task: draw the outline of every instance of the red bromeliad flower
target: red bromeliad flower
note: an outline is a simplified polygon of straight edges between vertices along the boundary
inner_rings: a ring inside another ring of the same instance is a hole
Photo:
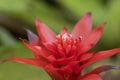
[[[84,16],[83,16],[81,20],[76,24],[71,33],[65,28],[57,35],[43,23],[37,19],[36,20],[36,26],[38,34],[38,36],[37,36],[29,30],[27,30],[28,36],[28,38],[30,42],[30,44],[26,43],[22,38],[22,40],[25,46],[32,50],[35,56],[35,58],[16,58],[18,57],[10,58],[10,60],[11,60],[28,64],[31,64],[42,68],[51,76],[52,80],[102,80],[98,73],[100,73],[104,71],[116,68],[117,67],[106,65],[102,66],[95,69],[94,70],[83,75],[82,74],[83,69],[90,65],[91,64],[106,58],[111,56],[119,52],[120,52],[120,48],[113,49],[104,51],[96,52],[88,52],[98,41],[100,38],[103,32],[104,24],[102,24],[97,27],[93,30],[92,29],[92,25],[91,14],[89,13]]]

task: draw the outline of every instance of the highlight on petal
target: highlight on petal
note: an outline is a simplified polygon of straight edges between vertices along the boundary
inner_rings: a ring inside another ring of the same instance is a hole
[[[28,29],[26,29],[28,37],[28,39],[30,43],[31,44],[35,45],[39,45],[39,41],[40,43],[39,39],[40,41],[39,37],[32,32]]]
[[[86,74],[98,74],[102,72],[107,71],[113,69],[118,69],[120,67],[108,65],[103,65],[105,66],[101,66]]]
[[[82,79],[80,80],[103,80],[99,75],[95,74],[91,74],[86,76]]]
[[[90,53],[94,55],[90,60],[89,58],[89,61],[85,63],[85,64],[80,67],[83,68],[84,68],[89,65],[96,62],[104,59],[114,55],[120,52],[120,48],[116,48],[114,49],[103,51]]]
[[[54,41],[56,37],[56,34],[43,23],[39,20],[38,19],[37,17],[35,23],[36,23],[37,31],[39,35],[42,42],[44,43],[48,42],[46,43],[50,43]]]
[[[103,32],[104,24],[102,24],[96,28],[89,33],[84,36],[81,41],[80,48],[79,48],[81,53],[86,52],[90,49],[98,42],[101,37]]]
[[[73,29],[71,34],[73,35],[73,39],[74,37],[75,39],[79,37],[79,36],[83,36],[89,32],[91,31],[92,27],[92,22],[91,13],[87,13],[87,14],[83,16],[81,20],[79,21],[78,22]]]

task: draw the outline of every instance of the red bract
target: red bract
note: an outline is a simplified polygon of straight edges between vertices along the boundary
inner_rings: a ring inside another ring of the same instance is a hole
[[[27,47],[34,52],[35,58],[20,58],[14,57],[16,58],[10,58],[10,60],[11,60],[28,64],[30,64],[41,67],[42,68],[51,76],[52,80],[102,80],[98,73],[100,73],[104,71],[116,68],[117,67],[105,65],[98,68],[90,72],[83,75],[82,74],[83,69],[90,65],[91,64],[106,58],[116,54],[116,53],[120,52],[120,48],[113,49],[104,51],[94,52],[88,52],[98,41],[100,38],[103,32],[104,24],[102,24],[97,27],[93,30],[92,29],[92,25],[91,14],[89,13],[84,16],[83,16],[81,20],[76,24],[71,33],[65,28],[57,35],[43,23],[37,19],[36,20],[36,26],[38,34],[38,36],[37,36],[29,30],[27,30],[28,36],[28,38],[30,42],[29,44],[27,43],[22,39],[21,39],[26,47]]]

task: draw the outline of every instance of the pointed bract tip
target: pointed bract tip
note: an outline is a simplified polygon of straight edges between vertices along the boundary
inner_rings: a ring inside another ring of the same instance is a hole
[[[18,39],[23,40],[21,37]]]
[[[39,18],[37,16],[35,19],[35,22],[41,22]]]
[[[35,19],[36,28],[39,24],[40,22],[41,24],[41,22],[37,16]]]
[[[106,22],[102,23],[106,25],[108,23]]]
[[[111,66],[111,69],[120,69],[120,67],[116,66]]]
[[[5,61],[0,61],[0,64],[3,64],[4,62]]]
[[[120,67],[116,66],[107,65],[105,71],[113,69],[120,69]]]
[[[25,28],[24,28],[27,33],[27,34],[31,32],[29,29]]]
[[[32,33],[31,30],[30,30],[26,28],[25,27],[25,31],[26,31],[28,35]]]
[[[61,31],[60,33],[61,35],[65,33],[69,33],[67,28],[65,27],[67,26],[64,26]]]
[[[101,24],[100,25],[98,29],[100,30],[103,30],[105,25],[105,23]]]
[[[85,14],[88,16],[91,16],[92,14],[93,13],[89,12]]]
[[[6,62],[10,60],[8,59],[4,59],[6,60],[2,60],[1,59],[0,64],[2,64]]]
[[[24,29],[27,33],[28,34],[32,33],[30,29],[24,28]]]
[[[66,26],[64,26],[63,29],[66,30],[67,30]]]
[[[39,19],[36,15],[35,20],[39,20]]]
[[[21,38],[18,38],[23,42],[25,42],[25,40]]]
[[[23,28],[27,31],[29,31],[29,29],[25,28]]]

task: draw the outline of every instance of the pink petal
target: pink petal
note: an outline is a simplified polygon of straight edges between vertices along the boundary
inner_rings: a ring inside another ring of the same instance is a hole
[[[88,54],[90,53],[86,54],[83,54],[85,55],[81,56],[79,61],[82,62],[90,59],[93,55],[94,54]]]
[[[60,33],[61,35],[67,33],[69,33],[66,27],[64,27]]]
[[[28,29],[26,29],[28,37],[30,44],[36,45],[40,45],[39,42],[40,44],[40,40],[37,35],[36,35]]]
[[[86,76],[80,80],[103,80],[99,75],[93,74],[89,74],[91,75]]]
[[[107,71],[113,69],[118,69],[118,67],[109,65],[103,65],[105,66],[101,66],[88,73],[89,74],[98,74],[102,72]]]
[[[34,23],[36,23],[37,31],[40,37],[42,42],[44,43],[48,42],[46,43],[50,43],[54,41],[56,37],[56,34],[43,23],[36,18],[36,22]]]
[[[31,44],[26,43],[23,39],[21,39],[25,46],[34,52],[36,56],[39,55],[46,57],[49,55],[47,51],[45,51],[42,47],[38,46],[35,46]]]
[[[96,28],[92,31],[84,36],[81,41],[81,43],[79,48],[80,50],[79,49],[80,53],[82,53],[86,52],[90,49],[98,42],[101,37],[103,32],[104,24],[102,24]]]
[[[31,65],[40,66],[40,65],[37,60],[30,58],[24,58],[12,57],[13,58],[9,58],[9,60],[15,61],[20,63],[31,64]]]
[[[79,37],[79,36],[83,36],[89,32],[91,31],[92,27],[92,22],[91,15],[92,14],[88,13],[87,14],[83,16],[81,20],[76,24],[71,34],[73,35],[73,39],[74,37],[75,39]]]
[[[104,59],[114,55],[120,52],[120,48],[116,48],[114,49],[103,51],[90,53],[94,55],[93,56],[90,60],[89,58],[89,61],[85,63],[85,64],[80,67],[83,68],[84,68],[89,65],[96,62]]]
[[[50,58],[50,53],[43,49],[42,47],[38,46],[34,46],[30,44],[28,44],[22,39],[21,39],[26,47],[33,51],[36,58],[37,59],[38,59],[47,63],[49,63],[50,62],[53,57],[54,59],[54,56],[51,56]]]

